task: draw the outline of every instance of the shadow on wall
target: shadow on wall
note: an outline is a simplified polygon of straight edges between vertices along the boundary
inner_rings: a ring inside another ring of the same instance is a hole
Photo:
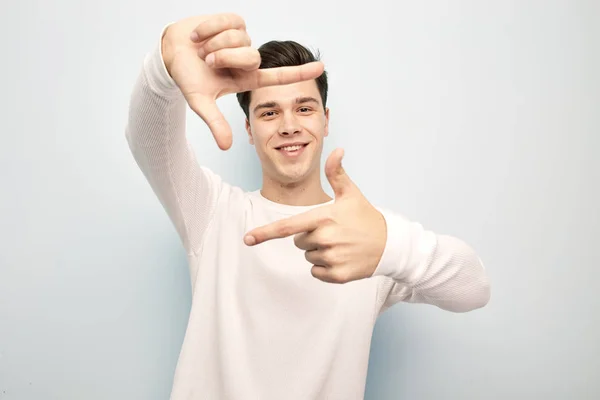
[[[365,400],[387,400],[391,392],[394,400],[401,398],[402,388],[406,386],[402,381],[398,381],[398,371],[406,371],[409,367],[410,352],[408,347],[409,341],[408,337],[409,319],[401,308],[403,304],[399,304],[380,315],[375,326],[370,352],[369,367],[365,392]],[[396,388],[391,391],[386,389],[390,387]]]

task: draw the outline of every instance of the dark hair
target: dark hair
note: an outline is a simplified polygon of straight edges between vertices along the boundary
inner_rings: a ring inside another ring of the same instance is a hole
[[[278,41],[274,40],[261,45],[258,49],[261,59],[260,69],[292,66],[296,66],[315,61],[320,61],[320,56],[318,52],[314,54],[304,46],[294,41],[289,40],[285,41]],[[322,101],[324,107],[326,106],[328,89],[327,73],[324,71],[320,76],[315,79]],[[251,90],[245,92],[237,93],[238,102],[247,117],[249,117],[249,106],[251,99]]]

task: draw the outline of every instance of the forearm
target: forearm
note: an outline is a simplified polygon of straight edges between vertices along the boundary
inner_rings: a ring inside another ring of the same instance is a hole
[[[403,301],[432,304],[446,310],[457,312],[466,312],[485,306],[490,299],[490,285],[481,259],[467,243],[453,236],[443,235],[424,229],[420,223],[410,221],[403,217],[387,212],[385,215],[388,228],[388,240],[383,256],[374,275],[386,275],[403,287]]]
[[[185,128],[186,102],[181,92],[166,70],[163,61],[160,44],[158,43],[144,58],[141,70],[134,84],[130,98],[128,120],[126,135],[132,150],[139,150],[144,152],[148,149],[161,152],[167,150],[168,146],[172,146],[185,140]]]
[[[144,59],[143,67],[134,85],[130,100],[126,136],[132,155],[175,226],[188,252],[194,252],[202,240],[203,228],[207,225],[215,207],[220,181],[216,175],[198,165],[195,155],[187,139],[185,129],[187,103],[175,83],[168,74],[164,66],[160,44]],[[190,224],[194,224],[193,230]]]

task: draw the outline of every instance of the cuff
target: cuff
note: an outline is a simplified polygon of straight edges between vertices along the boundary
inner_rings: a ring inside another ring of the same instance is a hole
[[[180,91],[176,83],[169,73],[164,63],[162,48],[162,39],[166,30],[172,23],[168,24],[162,29],[158,43],[151,52],[146,55],[144,62],[144,69],[148,82],[151,87],[157,94],[170,97],[180,94]]]
[[[387,229],[387,238],[385,247],[382,256],[373,276],[386,276],[398,281],[411,282],[414,274],[423,264],[424,260],[428,260],[436,245],[436,235],[432,232],[427,231],[419,224],[411,221],[401,215],[396,214],[387,210],[379,210],[385,218]]]

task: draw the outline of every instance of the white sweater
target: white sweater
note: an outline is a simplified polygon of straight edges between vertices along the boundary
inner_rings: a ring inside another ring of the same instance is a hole
[[[377,318],[385,309],[399,302],[427,303],[454,312],[464,312],[484,306],[490,296],[488,280],[479,257],[467,244],[457,238],[432,232],[398,214],[382,209],[388,225],[388,240],[382,260],[373,277],[341,285],[325,283],[312,277],[302,251],[294,246],[292,237],[270,241],[254,247],[247,247],[243,242],[243,235],[251,229],[312,208],[278,204],[261,196],[260,191],[248,192],[224,182],[219,175],[198,163],[186,138],[185,123],[187,104],[164,66],[159,42],[157,47],[145,58],[141,72],[132,92],[126,136],[134,158],[175,226],[187,252],[193,292],[191,314],[175,373],[171,399],[176,400],[310,400],[314,399],[353,400],[363,399],[373,328]]]

